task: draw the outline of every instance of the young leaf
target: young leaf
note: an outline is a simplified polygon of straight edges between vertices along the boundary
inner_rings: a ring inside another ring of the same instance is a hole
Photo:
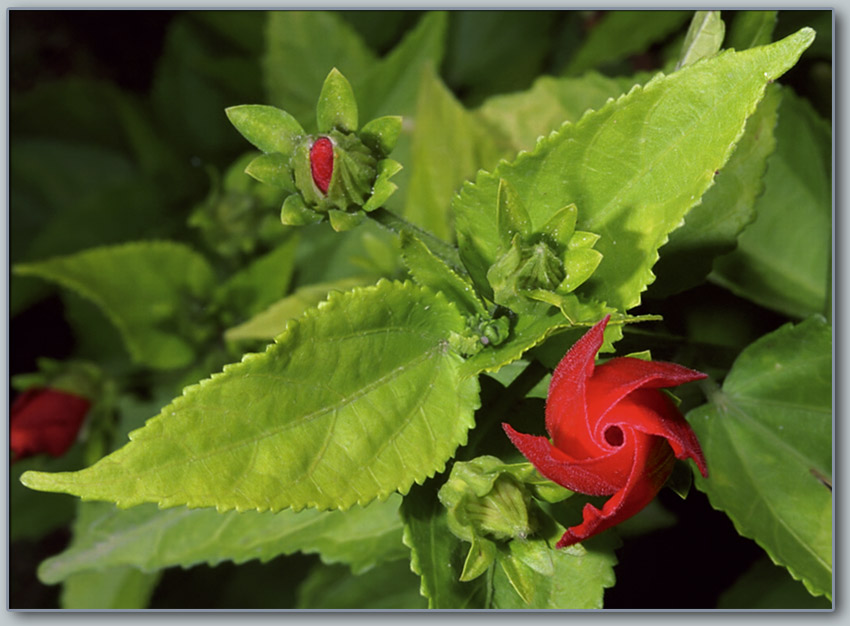
[[[137,361],[156,368],[167,369],[187,365],[194,356],[194,343],[205,336],[204,319],[193,319],[192,310],[209,299],[214,283],[212,270],[204,258],[183,244],[164,242],[145,242],[90,249],[74,255],[15,266],[15,274],[34,276],[55,282],[82,295],[97,304],[121,332],[131,356]]]
[[[475,609],[486,608],[486,595],[485,576],[470,582],[460,582],[459,578],[469,547],[449,531],[446,510],[437,498],[437,486],[430,481],[424,485],[415,487],[403,500],[401,512],[404,523],[403,541],[411,550],[411,569],[421,577],[420,593],[428,600],[428,609]]]
[[[785,566],[794,578],[803,582],[812,594],[831,597],[833,536],[831,483],[832,477],[832,332],[823,319],[815,316],[795,326],[788,324],[759,340],[743,351],[726,378],[722,389],[711,394],[710,403],[688,413],[688,419],[698,436],[708,461],[709,479],[696,476],[696,486],[707,494],[713,506],[727,513],[741,534],[754,540],[767,551],[773,561]]]
[[[762,305],[796,317],[826,312],[831,255],[832,214],[831,165],[831,130],[806,101],[785,88],[779,110],[779,121],[776,128],[776,149],[769,159],[764,183],[765,189],[756,204],[756,220],[740,234],[737,250],[716,260],[711,279],[741,296]]]
[[[277,513],[252,511],[219,513],[211,509],[174,508],[162,510],[151,504],[121,510],[108,503],[82,503],[71,544],[65,551],[44,561],[39,568],[39,577],[46,584],[53,584],[87,571],[130,566],[148,573],[176,565],[186,568],[201,564],[216,565],[224,561],[242,563],[255,559],[266,562],[280,555],[297,552],[318,553],[325,563],[345,563],[356,573],[367,569],[381,561],[406,557],[406,550],[401,542],[402,526],[398,511],[401,498],[395,495],[385,502],[374,502],[366,507],[355,507],[345,512],[306,510],[296,513],[290,510]]]
[[[660,249],[660,259],[652,269],[658,279],[648,288],[651,297],[662,298],[697,285],[711,272],[714,261],[719,255],[732,251],[736,245],[738,236],[755,218],[756,201],[764,189],[763,176],[767,167],[767,160],[773,152],[776,144],[773,131],[777,121],[777,110],[783,94],[779,85],[770,85],[763,100],[748,121],[745,132],[728,162],[716,177],[714,184],[704,195],[702,201],[686,215],[684,225],[671,233],[669,241]]]
[[[499,179],[505,179],[518,191],[535,226],[544,224],[555,211],[574,202],[578,208],[578,229],[602,235],[595,247],[604,258],[590,279],[577,291],[623,311],[638,305],[642,292],[653,279],[652,270],[658,249],[710,186],[715,172],[725,164],[767,85],[787,70],[811,42],[815,32],[805,29],[774,44],[742,52],[728,51],[667,76],[660,75],[626,95],[540,141],[533,152],[522,154],[512,163],[502,162],[493,173],[480,173],[474,184],[466,184],[454,203],[461,256],[480,292],[490,293],[485,274],[497,257],[499,241],[495,217]]]
[[[91,467],[76,473],[45,474],[28,471],[21,480],[33,489],[73,493],[87,499],[111,500],[124,507],[150,501],[165,506],[216,507],[221,510],[275,510],[307,507],[344,509],[406,490],[442,468],[458,446],[465,442],[478,402],[478,381],[460,376],[461,358],[447,348],[448,333],[463,331],[464,319],[443,296],[413,285],[381,281],[377,286],[335,295],[291,324],[264,353],[246,355],[241,362],[224,367],[223,372],[192,386],[134,434],[128,444]]]
[[[65,610],[85,610],[146,609],[156,586],[162,577],[160,572],[145,573],[133,567],[124,566],[101,570],[89,570],[69,576],[64,582],[60,600],[61,608]]]
[[[383,563],[357,576],[351,576],[351,570],[343,566],[319,566],[314,568],[298,589],[297,609],[332,610],[397,610],[422,609],[427,608],[427,601],[419,594],[419,581],[417,576],[411,572],[409,563],[406,559]]]
[[[725,34],[725,24],[721,18],[720,11],[696,11],[686,35],[679,61],[676,66],[677,70],[703,59],[714,55],[720,50]]]
[[[593,27],[581,47],[571,60],[563,74],[579,74],[589,69],[596,68],[644,51],[654,42],[664,39],[686,22],[691,15],[688,11],[618,11],[609,12]]]
[[[266,32],[267,49],[263,62],[264,83],[272,103],[284,109],[307,126],[307,130],[314,130],[316,98],[329,71],[335,66],[354,84],[368,72],[376,58],[352,27],[336,13],[325,11],[269,11]],[[364,119],[370,119],[367,113]]]

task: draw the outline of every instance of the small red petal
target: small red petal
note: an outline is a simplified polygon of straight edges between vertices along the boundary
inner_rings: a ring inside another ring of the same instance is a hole
[[[10,410],[10,448],[15,454],[14,461],[33,454],[46,453],[57,457],[64,454],[73,444],[90,406],[90,400],[73,394],[53,389],[34,389],[21,394],[15,401]]]
[[[315,142],[311,148],[310,153],[310,157],[311,171],[314,183],[323,193],[327,193],[333,173],[334,162],[333,143],[326,137],[322,137]]]

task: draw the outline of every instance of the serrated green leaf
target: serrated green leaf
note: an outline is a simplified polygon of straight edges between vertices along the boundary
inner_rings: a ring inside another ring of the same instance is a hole
[[[770,85],[763,100],[748,121],[746,129],[731,158],[716,177],[714,184],[704,195],[702,201],[686,215],[684,225],[671,233],[669,241],[659,250],[660,257],[653,269],[657,279],[649,288],[650,297],[662,298],[700,284],[710,272],[717,256],[729,252],[736,246],[738,235],[755,219],[756,201],[764,189],[763,176],[767,167],[767,159],[773,152],[776,144],[773,131],[777,121],[777,108],[781,100],[782,91],[779,85]]]
[[[830,278],[832,224],[831,153],[831,128],[804,99],[785,88],[779,110],[779,121],[775,130],[776,148],[768,160],[764,182],[765,188],[756,205],[756,220],[740,234],[737,250],[716,260],[711,279],[744,298],[791,316],[800,317],[827,311],[827,290]]]
[[[479,400],[476,379],[460,377],[461,358],[447,348],[447,335],[463,330],[465,320],[443,296],[412,285],[382,281],[376,286],[333,295],[324,303],[293,322],[264,353],[246,355],[242,361],[188,389],[143,428],[131,434],[131,442],[84,471],[63,474],[25,473],[21,482],[34,489],[74,493],[86,499],[110,500],[124,507],[153,501],[163,506],[215,506],[220,510],[275,510],[306,507],[344,509],[406,490],[442,468],[458,446],[465,442]]]
[[[777,563],[785,566],[794,578],[802,581],[812,594],[831,597],[833,533],[832,526],[832,359],[832,332],[823,319],[815,316],[795,326],[788,324],[760,339],[743,351],[734,364],[721,389],[711,395],[709,404],[689,412],[688,419],[698,436],[708,462],[709,478],[696,477],[696,486],[707,494],[713,506],[727,513],[741,535],[755,539]]]
[[[411,231],[403,231],[400,236],[401,253],[405,263],[415,281],[436,291],[441,291],[465,313],[471,315],[487,316],[487,312],[482,302],[477,296],[473,286],[468,279],[459,275],[441,259],[432,253],[422,241]]]
[[[401,509],[404,526],[403,542],[411,549],[411,570],[421,577],[420,594],[428,599],[428,609],[477,609],[486,608],[486,590],[484,576],[469,582],[460,582],[459,578],[468,552],[468,545],[453,535],[448,526],[446,509],[438,502],[436,481],[429,481],[426,485],[414,487],[404,499]]]
[[[677,69],[690,65],[700,60],[714,55],[720,50],[725,34],[725,25],[721,17],[721,11],[696,11],[688,31],[686,34],[679,60],[676,66]]]
[[[729,610],[752,609],[762,610],[815,609],[832,609],[832,602],[823,597],[814,597],[798,582],[793,580],[784,568],[775,566],[768,558],[762,558],[748,570],[727,590],[719,598],[717,608]]]
[[[531,150],[540,138],[561,127],[564,122],[577,122],[588,109],[600,109],[609,98],[617,97],[636,82],[624,83],[624,79],[609,78],[593,71],[577,78],[554,78],[546,75],[538,78],[530,89],[522,92],[495,96],[485,101],[475,113],[500,132],[515,150]]]
[[[257,559],[264,563],[283,554],[318,553],[325,563],[345,563],[356,573],[367,569],[382,561],[407,557],[407,551],[401,542],[402,526],[398,511],[401,499],[397,494],[384,502],[374,502],[366,507],[355,507],[347,511],[288,510],[277,513],[249,511],[220,513],[212,509],[189,509],[182,507],[163,510],[149,504],[122,510],[109,503],[82,503],[72,542],[65,551],[44,561],[39,568],[39,578],[46,584],[53,584],[86,571],[129,566],[151,573],[174,565],[186,568],[200,564],[215,565],[228,560],[238,564]]]
[[[578,229],[602,235],[595,248],[604,256],[600,266],[578,292],[624,311],[640,303],[640,294],[653,279],[651,268],[657,259],[657,250],[710,186],[714,173],[725,164],[767,85],[790,67],[815,36],[811,29],[805,29],[773,45],[741,52],[728,51],[668,76],[661,75],[623,97],[539,142],[533,153],[521,154],[513,163],[502,162],[492,174],[482,172],[473,184],[466,184],[454,203],[461,256],[480,292],[489,293],[485,274],[497,256],[496,217],[498,182],[502,177],[514,186],[525,205],[534,226],[544,224],[556,210],[573,202],[578,206]]]
[[[411,572],[408,560],[398,560],[379,565],[360,575],[352,576],[350,570],[342,566],[321,566],[314,569],[298,589],[297,609],[333,610],[406,610],[427,608],[427,601],[419,594],[419,579]]]
[[[104,570],[80,572],[67,578],[64,583],[60,600],[61,609],[68,610],[146,609],[161,576],[160,572],[144,573],[132,567],[124,566]]]
[[[325,11],[269,11],[266,32],[266,53],[263,59],[263,73],[266,90],[272,103],[286,110],[299,120],[310,130],[314,130],[316,98],[329,71],[336,66],[355,86],[374,64],[375,57],[356,32],[337,13]]]
[[[291,155],[300,137],[305,134],[304,130],[295,118],[287,112],[272,106],[264,105],[240,105],[227,108],[225,112],[229,120],[240,133],[252,144],[265,153],[280,153],[284,155]]]
[[[303,314],[307,310],[325,300],[332,291],[346,291],[354,287],[364,286],[375,283],[377,278],[369,276],[357,276],[306,286],[298,289],[290,295],[277,301],[244,323],[229,329],[225,333],[225,339],[229,341],[262,339],[271,340],[286,330],[287,323]]]
[[[497,145],[491,132],[474,116],[465,110],[439,78],[430,64],[422,73],[418,88],[409,165],[410,175],[403,213],[407,219],[447,241],[454,237],[450,204],[460,184],[473,176],[478,169],[494,166],[498,158],[505,154]]]
[[[131,356],[137,361],[153,367],[165,369],[187,365],[194,356],[194,343],[205,335],[204,319],[192,319],[192,303],[201,304],[206,302],[214,285],[213,272],[204,258],[182,244],[162,241],[136,243],[91,249],[69,256],[15,266],[15,274],[39,277],[59,284],[78,293],[97,304],[121,332]]]
[[[651,43],[664,39],[685,23],[693,15],[687,11],[627,11],[615,10],[607,13],[592,29],[580,48],[572,58],[564,73],[573,75],[623,59],[633,54],[645,51]]]
[[[287,293],[295,267],[295,255],[299,239],[296,233],[290,233],[289,237],[273,250],[257,259],[229,278],[223,285],[219,296],[230,312],[236,313],[242,319],[248,318],[262,311],[275,302],[279,300]]]
[[[727,47],[741,50],[767,44],[771,42],[774,29],[776,25],[778,11],[756,11],[738,11],[731,24]]]
[[[317,102],[316,115],[318,130],[324,133],[337,129],[347,132],[357,131],[358,125],[358,108],[357,101],[350,83],[339,70],[334,67],[325,79]]]

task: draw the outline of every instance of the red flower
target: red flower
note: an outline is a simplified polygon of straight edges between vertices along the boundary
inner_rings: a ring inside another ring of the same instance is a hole
[[[10,447],[14,454],[13,462],[30,455],[46,453],[56,457],[62,456],[73,444],[91,405],[89,400],[80,396],[66,392],[48,388],[28,390],[20,394],[13,403],[10,412]]]
[[[607,316],[590,330],[571,348],[555,370],[550,384],[546,407],[546,428],[552,439],[518,433],[505,423],[503,428],[513,443],[545,477],[573,491],[595,496],[612,495],[601,511],[589,503],[584,506],[582,523],[567,530],[557,544],[558,548],[572,545],[612,527],[637,513],[652,500],[670,476],[676,458],[693,458],[703,476],[707,476],[706,463],[696,436],[674,404],[660,389],[704,378],[705,374],[671,363],[646,361],[627,357],[614,358],[595,368],[594,359],[603,341],[603,332],[611,316]]]
[[[327,193],[333,173],[334,162],[333,143],[326,137],[322,137],[315,142],[311,148],[310,153],[310,160],[312,177],[315,184],[323,193]]]

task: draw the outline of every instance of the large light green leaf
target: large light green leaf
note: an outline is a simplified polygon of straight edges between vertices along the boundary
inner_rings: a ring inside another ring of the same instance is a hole
[[[60,599],[61,609],[70,610],[145,609],[160,578],[160,572],[146,573],[129,566],[122,566],[99,571],[90,570],[72,575],[65,580]]]
[[[779,121],[775,131],[777,148],[768,160],[764,192],[756,204],[756,220],[739,237],[737,250],[717,260],[711,278],[741,296],[791,316],[804,317],[812,313],[825,313],[828,307],[827,296],[830,275],[832,220],[831,161],[831,130],[806,101],[785,88],[779,111]]]
[[[651,271],[659,248],[691,207],[697,204],[731,154],[768,83],[786,71],[812,41],[815,32],[805,29],[775,44],[741,52],[729,51],[666,76],[660,75],[626,95],[540,141],[532,153],[522,154],[512,163],[501,163],[493,174],[481,173],[473,184],[466,184],[454,203],[461,256],[480,290],[487,291],[486,271],[496,258],[499,240],[496,228],[497,193],[500,179],[505,179],[514,187],[527,208],[534,228],[539,229],[561,208],[575,202],[578,208],[578,229],[601,235],[595,247],[604,256],[593,276],[576,291],[624,311],[640,303],[640,292],[654,279]]]
[[[565,73],[576,74],[623,59],[633,54],[644,52],[651,43],[664,39],[685,23],[693,15],[689,11],[624,11],[614,10],[608,12],[592,29],[581,47],[576,53],[566,68]]]
[[[341,566],[320,566],[315,568],[299,588],[296,608],[301,609],[330,610],[361,610],[422,609],[427,608],[427,601],[419,594],[419,581],[417,576],[410,571],[410,562],[405,559],[380,564],[366,572],[359,575],[353,576],[348,568]]]
[[[204,258],[182,244],[161,241],[136,243],[90,249],[73,255],[34,263],[16,265],[15,274],[39,277],[59,284],[89,299],[99,306],[121,332],[131,356],[137,361],[156,368],[173,368],[187,365],[194,356],[194,343],[205,336],[204,320],[193,313],[207,303],[214,284],[213,272]]]
[[[789,324],[760,339],[741,353],[720,390],[711,394],[710,403],[688,413],[688,419],[698,436],[708,462],[709,479],[697,476],[696,486],[707,494],[713,506],[726,512],[742,535],[755,539],[776,563],[783,565],[814,594],[832,596],[832,393],[831,328],[820,317],[813,317],[795,326]]]
[[[275,11],[269,13],[266,34],[266,52],[263,65],[265,87],[271,104],[285,110],[309,131],[316,130],[315,112],[316,102],[324,81],[331,69],[337,67],[352,83],[364,76],[375,61],[375,57],[352,27],[335,13],[322,11]]]
[[[81,572],[128,566],[147,573],[174,566],[191,567],[200,564],[216,565],[226,560],[239,564],[254,559],[266,562],[280,555],[297,552],[318,553],[325,563],[346,563],[355,572],[363,571],[381,561],[406,557],[407,551],[401,542],[402,527],[398,512],[400,497],[395,495],[385,502],[374,502],[366,507],[355,507],[347,511],[287,510],[276,513],[249,511],[220,513],[212,509],[189,509],[182,507],[163,510],[149,503],[122,511],[109,503],[82,503],[71,545],[63,552],[44,561],[39,568],[39,578],[46,584],[55,584]]]
[[[224,367],[224,371],[188,389],[141,429],[131,433],[131,442],[91,467],[76,473],[25,473],[21,481],[35,489],[73,493],[87,499],[111,500],[124,507],[150,501],[165,506],[216,507],[220,510],[279,510],[287,507],[346,508],[406,490],[442,468],[458,446],[465,442],[478,402],[478,381],[460,376],[461,358],[447,348],[448,333],[463,331],[464,319],[443,295],[411,285],[384,281],[373,287],[332,294],[327,301],[292,323],[264,353],[246,355],[241,362]]]
[[[505,136],[512,147],[517,150],[532,150],[539,138],[561,127],[564,122],[577,122],[588,109],[599,109],[611,98],[619,96],[635,83],[623,79],[609,78],[593,71],[577,78],[558,78],[543,76],[537,79],[529,90],[521,92],[495,96],[485,101],[476,113]]]
[[[445,240],[451,240],[454,234],[450,206],[451,200],[461,183],[473,177],[478,169],[494,166],[501,153],[488,129],[459,103],[429,65],[421,74],[414,122],[409,169],[410,175],[404,211],[405,218]]]
[[[660,258],[652,270],[658,278],[649,289],[651,297],[660,298],[690,288],[702,282],[711,271],[715,258],[734,249],[739,234],[755,217],[756,200],[764,189],[763,177],[768,157],[772,154],[776,144],[773,132],[777,119],[777,108],[781,100],[782,91],[779,85],[771,85],[766,91],[765,97],[747,123],[747,127],[732,156],[717,176],[714,184],[704,195],[702,201],[687,214],[684,225],[671,233],[669,241],[659,250]]]

